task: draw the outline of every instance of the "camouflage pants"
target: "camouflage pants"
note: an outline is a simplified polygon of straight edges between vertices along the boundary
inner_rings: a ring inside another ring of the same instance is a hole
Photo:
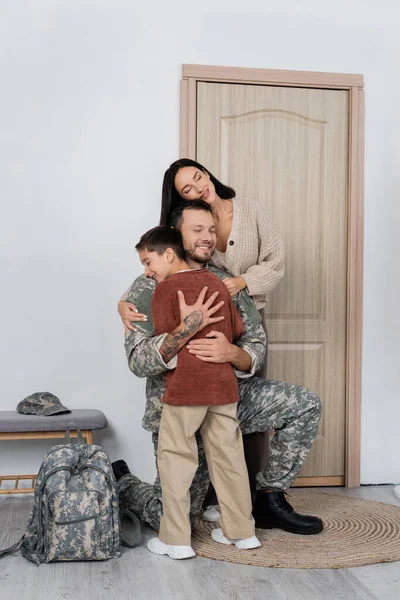
[[[239,380],[240,400],[238,407],[238,417],[243,435],[275,429],[275,434],[271,441],[269,461],[267,467],[257,475],[257,481],[260,489],[285,490],[293,483],[315,439],[321,414],[321,403],[318,396],[303,387],[272,380],[266,381],[256,377]],[[158,474],[154,485],[143,482],[133,475],[126,475],[119,481],[120,501],[121,508],[129,508],[140,518],[158,531],[162,512],[162,493]],[[191,487],[191,519],[192,525],[201,514],[203,501],[209,485],[209,477],[202,442],[198,438],[199,456],[199,466]],[[153,433],[153,443],[156,457],[157,453],[158,434]]]

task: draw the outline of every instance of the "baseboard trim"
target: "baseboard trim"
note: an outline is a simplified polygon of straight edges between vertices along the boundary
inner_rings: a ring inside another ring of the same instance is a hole
[[[344,486],[345,482],[345,476],[329,476],[323,477],[300,477],[296,479],[292,486],[293,487],[324,487],[333,486],[337,487]]]

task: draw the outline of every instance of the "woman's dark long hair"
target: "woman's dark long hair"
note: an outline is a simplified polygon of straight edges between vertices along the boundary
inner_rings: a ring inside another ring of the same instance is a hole
[[[216,194],[222,199],[230,199],[235,197],[236,193],[232,188],[224,185],[207,169],[199,163],[191,159],[183,158],[174,162],[165,173],[163,181],[161,211],[159,225],[170,225],[170,215],[179,204],[184,201],[175,188],[175,178],[178,171],[184,167],[194,167],[208,174],[215,187]]]

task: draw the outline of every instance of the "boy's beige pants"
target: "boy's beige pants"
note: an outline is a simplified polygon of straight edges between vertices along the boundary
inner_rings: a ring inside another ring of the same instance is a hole
[[[189,489],[198,466],[198,452],[195,434],[199,428],[203,440],[210,477],[216,491],[221,511],[220,525],[226,537],[233,539],[251,538],[255,532],[248,476],[243,450],[242,436],[236,415],[237,403],[233,404],[201,406],[195,405],[185,406],[164,404],[161,419],[158,444],[158,466],[162,490],[163,514],[160,525],[159,539],[169,545],[191,545],[190,504],[190,496]]]

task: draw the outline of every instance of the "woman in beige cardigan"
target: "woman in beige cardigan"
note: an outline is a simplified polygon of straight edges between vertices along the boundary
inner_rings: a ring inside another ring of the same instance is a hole
[[[217,244],[212,260],[215,265],[226,270],[234,276],[223,280],[232,296],[242,289],[246,289],[249,295],[253,297],[258,309],[264,308],[268,293],[274,289],[284,273],[284,248],[282,239],[273,227],[271,222],[259,204],[244,199],[238,200],[233,189],[223,184],[217,179],[202,165],[190,159],[181,159],[174,162],[164,175],[160,224],[164,225],[168,224],[171,213],[182,200],[204,200],[211,206],[216,226]]]
[[[252,298],[260,311],[264,308],[268,295],[275,287],[284,274],[284,248],[283,241],[258,203],[236,198],[235,190],[223,184],[202,165],[190,159],[179,159],[173,163],[165,173],[163,183],[160,225],[169,225],[172,212],[183,200],[203,200],[211,205],[216,226],[217,244],[212,260],[214,264],[234,275],[223,280],[232,296],[244,288]],[[121,301],[117,308],[126,327],[132,329],[131,321],[143,321],[145,316],[137,312],[134,306]]]
[[[233,189],[223,184],[202,165],[190,159],[179,159],[173,163],[165,173],[163,183],[160,225],[169,225],[172,212],[183,200],[195,200],[202,199],[211,205],[216,226],[217,244],[212,260],[215,265],[228,271],[233,276],[222,280],[232,296],[244,288],[253,299],[261,312],[265,305],[268,293],[273,290],[284,274],[284,248],[282,240],[258,203],[245,200],[238,200]],[[252,492],[255,493],[255,476],[267,460],[269,444],[268,432],[247,435],[243,437],[246,460]],[[129,329],[133,329],[132,321],[145,321],[145,315],[137,313],[134,305],[120,301],[118,309],[125,326]],[[202,517],[208,520],[218,520],[219,515],[213,506],[217,501],[211,489],[204,504],[209,507]]]

